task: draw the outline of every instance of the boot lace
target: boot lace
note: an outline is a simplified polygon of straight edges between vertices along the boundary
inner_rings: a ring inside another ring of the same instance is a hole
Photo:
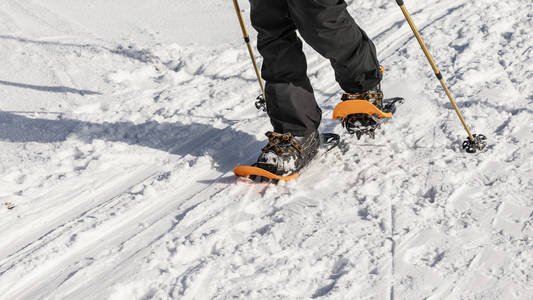
[[[267,132],[266,135],[269,140],[268,144],[262,149],[263,152],[274,151],[277,155],[285,154],[298,155],[303,153],[303,147],[299,144],[293,139],[294,137],[291,133],[287,133],[283,134],[274,132]]]

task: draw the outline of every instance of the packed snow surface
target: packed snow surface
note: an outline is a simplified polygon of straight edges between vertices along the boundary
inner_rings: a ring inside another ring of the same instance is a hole
[[[252,105],[259,91],[230,1],[164,0],[0,0],[0,263],[0,299],[529,299],[533,299],[533,3],[529,0],[456,0],[434,1],[405,1],[473,131],[488,136],[488,151],[474,155],[463,153],[460,143],[467,137],[394,0],[348,1],[348,9],[377,45],[380,61],[387,69],[382,86],[387,97],[402,96],[407,100],[374,140],[350,137],[330,115],[341,94],[328,61],[306,46],[310,77],[324,113],[321,131],[341,134],[348,148],[334,151],[313,162],[296,181],[277,184],[253,184],[233,176],[232,167],[253,162],[267,139],[263,133],[271,129],[267,116]],[[248,19],[249,4],[242,0],[242,11]]]

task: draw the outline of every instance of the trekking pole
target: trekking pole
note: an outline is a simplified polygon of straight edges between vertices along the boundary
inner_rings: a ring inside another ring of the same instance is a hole
[[[478,150],[483,150],[487,144],[485,135],[479,134],[472,134],[463,117],[451,93],[446,84],[440,71],[434,61],[431,55],[413,21],[409,13],[405,7],[403,0],[395,0],[400,7],[407,21],[420,45],[432,68],[437,78],[440,82],[454,109],[468,134],[468,139],[462,143],[463,148],[469,153],[474,153]]]
[[[245,43],[246,43],[254,68],[261,90],[262,94],[257,97],[257,101],[255,103],[256,108],[260,110],[266,111],[266,95],[265,90],[260,74],[259,70],[252,47],[250,43],[250,39],[248,34],[246,28],[240,9],[239,5],[237,0],[233,0],[233,2],[237,15],[238,20],[241,27]]]

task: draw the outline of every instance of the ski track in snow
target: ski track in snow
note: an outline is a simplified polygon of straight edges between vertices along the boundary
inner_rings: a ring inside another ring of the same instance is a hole
[[[474,155],[462,153],[460,143],[466,136],[394,1],[348,2],[351,13],[369,18],[355,20],[374,38],[382,64],[388,69],[382,86],[387,96],[401,96],[408,99],[375,140],[350,138],[330,116],[341,95],[328,62],[305,45],[311,80],[324,113],[321,131],[341,133],[349,147],[336,150],[312,163],[297,181],[277,184],[252,184],[233,177],[232,167],[253,161],[265,140],[263,133],[270,129],[267,117],[252,105],[258,90],[245,48],[239,43],[197,45],[169,40],[143,18],[132,19],[126,39],[116,39],[116,32],[99,31],[98,21],[79,20],[50,1],[8,0],[0,2],[0,52],[4,66],[0,71],[0,225],[4,230],[0,244],[0,293],[2,299],[521,299],[533,299],[533,173],[532,48],[533,6],[529,1],[441,1],[435,4],[417,0],[406,3],[473,131],[489,137],[488,151]],[[212,4],[234,19],[231,4],[216,0]],[[222,29],[239,34],[236,26]],[[108,17],[102,5],[100,18]],[[211,28],[206,37],[219,33]],[[72,1],[82,9],[82,1]]]

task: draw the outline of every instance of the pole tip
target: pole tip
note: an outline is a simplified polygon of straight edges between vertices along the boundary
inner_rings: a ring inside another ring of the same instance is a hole
[[[487,145],[487,137],[482,134],[475,134],[473,135],[474,139],[472,141],[469,136],[463,143],[462,146],[464,150],[468,153],[475,153],[478,151],[483,151]]]

